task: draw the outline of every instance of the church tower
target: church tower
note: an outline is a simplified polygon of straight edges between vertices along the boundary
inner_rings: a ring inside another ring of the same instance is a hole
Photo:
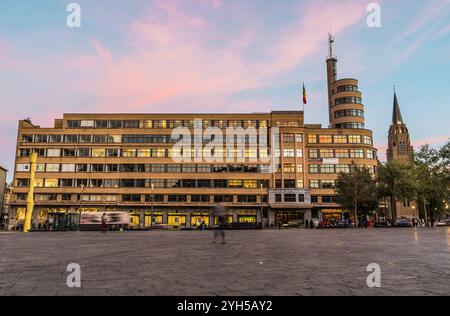
[[[392,119],[392,124],[389,128],[387,158],[388,162],[393,161],[397,161],[408,164],[413,163],[414,155],[414,150],[411,145],[409,132],[407,127],[403,120],[400,109],[396,92],[394,92],[393,112]],[[418,209],[416,201],[405,200],[403,201],[397,201],[393,213],[394,219],[401,218],[418,219]]]
[[[414,151],[411,145],[409,132],[407,127],[403,120],[400,109],[396,93],[394,92],[393,114],[392,119],[392,124],[389,130],[388,140],[387,161],[399,161],[407,163],[411,162],[413,159],[413,155]]]

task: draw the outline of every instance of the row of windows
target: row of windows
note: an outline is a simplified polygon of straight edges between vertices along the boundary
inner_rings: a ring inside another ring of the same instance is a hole
[[[220,165],[170,164],[36,164],[36,172],[123,172],[128,173],[132,172],[161,173],[263,173],[268,172],[270,165]],[[30,172],[30,164],[17,164],[17,172]]]
[[[189,179],[182,180],[178,179],[94,179],[35,179],[34,186],[40,188],[72,187],[107,188],[158,188],[162,189],[183,188],[234,188],[251,189],[268,188],[269,182],[268,180],[226,180],[222,179],[218,180],[202,179],[203,180]],[[17,179],[17,187],[29,187],[29,179]]]
[[[342,86],[338,86],[336,92],[337,90],[337,93],[345,92],[349,92],[350,91],[355,92],[359,91],[357,86],[355,85],[344,85]]]
[[[318,144],[316,143],[325,144],[363,144],[372,145],[373,143],[372,137],[363,135],[308,135],[308,143],[311,144]]]
[[[128,203],[138,203],[142,202],[142,198],[145,202],[162,203],[173,203],[188,202],[188,195],[146,195],[142,196],[137,194],[115,195],[85,194],[76,194],[77,201],[90,202],[119,202],[119,197],[121,202]],[[233,195],[190,195],[190,201],[193,203],[209,203],[213,202],[215,203],[224,202],[233,203]],[[62,201],[74,201],[72,194],[61,194],[59,199],[58,194],[35,194],[35,201],[39,202],[50,201],[57,201],[60,199]],[[237,195],[236,199],[237,203],[256,203],[258,200],[256,195]],[[26,194],[16,194],[16,201],[26,201]],[[262,201],[263,203],[267,202],[267,196],[262,196]]]
[[[345,110],[340,110],[335,112],[335,118],[348,117],[359,117],[364,118],[364,111],[362,110],[352,109],[349,109]]]
[[[255,149],[251,148],[241,149],[203,149],[163,148],[128,148],[124,149],[86,148],[81,148],[77,149],[73,148],[53,149],[35,148],[33,149],[19,149],[18,153],[19,157],[29,157],[32,152],[37,153],[39,157],[66,157],[97,158],[116,158],[120,157],[125,158],[196,158],[212,158],[216,157],[237,158],[268,158],[268,149]]]
[[[283,157],[286,158],[293,158],[297,157],[298,158],[302,158],[303,156],[303,149],[298,148],[297,150],[290,148],[286,148],[284,149],[283,150]],[[275,157],[279,158],[280,156],[281,158],[281,151],[280,149],[276,149],[275,152]]]
[[[348,104],[362,104],[362,99],[358,97],[349,96],[347,97],[337,98],[335,101],[335,105]]]
[[[67,127],[72,129],[79,128],[110,128],[117,129],[122,128],[126,129],[129,128],[160,129],[170,128],[171,129],[180,127],[195,128],[202,128],[214,127],[225,128],[229,127],[258,128],[268,128],[268,121],[264,120],[67,120]]]
[[[309,173],[312,174],[316,174],[320,173],[325,174],[348,173],[349,173],[352,167],[352,165],[348,165],[338,164],[334,165],[328,164],[318,165],[320,164],[312,164],[310,165],[309,166]],[[370,173],[375,174],[375,166],[366,166],[366,168],[368,168]],[[362,168],[365,166],[356,166]]]
[[[283,134],[283,143],[302,143],[303,141],[303,135],[301,134]]]
[[[276,194],[275,197],[275,202],[280,203],[284,203],[282,202],[289,203],[297,202],[300,203],[304,203],[305,201],[305,195],[303,194]]]
[[[167,144],[173,144],[183,140],[183,135],[177,138],[170,135],[107,135],[67,134],[63,135],[49,134],[26,134],[21,137],[22,143],[134,143]],[[231,134],[229,135],[225,135],[224,140],[226,139],[227,143],[246,144],[250,144],[267,143],[267,135],[248,134],[240,135]],[[207,143],[216,139],[215,135],[191,135],[191,143]],[[297,136],[298,142],[301,142],[301,135]]]
[[[372,150],[354,149],[309,149],[308,154],[309,158],[359,158],[376,159],[376,151]]]
[[[322,196],[321,197],[321,202],[324,203],[333,203],[337,204],[339,203],[337,197],[333,195],[324,195]],[[319,196],[317,195],[312,195],[311,198],[311,202],[314,203],[319,203]]]
[[[339,129],[365,129],[365,124],[361,123],[349,122],[345,123],[342,123],[336,124],[336,128]]]

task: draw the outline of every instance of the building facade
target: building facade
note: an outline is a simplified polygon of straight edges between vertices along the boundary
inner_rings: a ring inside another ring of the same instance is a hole
[[[7,210],[4,205],[5,203],[5,194],[7,190],[7,183],[6,185],[7,179],[7,169],[4,168],[0,166],[0,217],[1,215],[0,223],[2,223],[2,227],[3,226],[5,222],[4,215],[6,214]]]
[[[217,202],[227,205],[229,221],[237,226],[255,223],[269,227],[279,222],[311,220],[341,220],[345,212],[336,201],[335,183],[339,173],[349,171],[352,165],[366,166],[372,173],[376,173],[377,157],[370,130],[365,129],[364,108],[356,79],[336,79],[336,61],[331,52],[327,64],[329,76],[330,111],[330,126],[326,129],[320,125],[304,124],[304,113],[300,111],[285,111],[265,113],[227,114],[65,114],[62,119],[56,119],[53,128],[42,128],[27,120],[19,121],[12,207],[18,224],[25,216],[27,193],[31,184],[35,189],[34,229],[44,224],[49,215],[60,217],[65,226],[76,223],[80,212],[124,211],[130,213],[130,226],[144,228],[156,224],[190,227],[201,221],[210,226],[217,220],[211,211]],[[222,132],[228,146],[229,129],[254,130],[256,134],[246,135],[231,146],[216,147],[212,150],[208,146],[223,136],[211,136],[210,129]],[[38,154],[35,183],[30,183],[30,155],[34,152]],[[175,128],[188,131],[195,136],[172,137]],[[179,143],[189,138],[191,142],[180,150]],[[205,151],[209,155],[223,160],[204,159]]]
[[[387,161],[397,161],[408,164],[413,163],[414,155],[414,149],[411,145],[411,141],[409,131],[404,121],[401,112],[396,92],[394,94],[392,122],[389,131],[388,138]],[[419,217],[417,204],[416,201],[405,200],[397,202],[395,214],[393,214],[393,218],[407,218],[411,219]]]

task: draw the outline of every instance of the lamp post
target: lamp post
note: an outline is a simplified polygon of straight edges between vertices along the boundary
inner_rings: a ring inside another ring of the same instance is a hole
[[[154,215],[154,206],[153,208],[154,200],[154,185],[152,182],[151,187],[151,228],[153,227]]]
[[[261,229],[263,229],[263,199],[263,185],[264,184],[260,183],[260,211],[261,225]]]

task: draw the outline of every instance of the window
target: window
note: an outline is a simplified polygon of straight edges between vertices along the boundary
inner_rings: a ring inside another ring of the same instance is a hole
[[[78,135],[64,135],[64,142],[67,143],[77,143],[78,141]]]
[[[233,201],[233,196],[231,195],[218,195],[214,196],[214,202],[217,203],[232,203]]]
[[[153,188],[165,188],[165,180],[163,179],[152,179],[150,185],[151,187],[153,184]]]
[[[192,195],[191,198],[191,202],[197,203],[201,202],[206,203],[204,202],[209,203],[210,199],[210,196],[208,195]]]
[[[108,135],[108,138],[107,136],[108,143],[121,143],[122,141],[122,136],[120,135]]]
[[[302,158],[303,156],[303,149],[298,148],[297,151],[297,158]]]
[[[58,187],[58,179],[45,179],[45,187],[47,188],[51,188]]]
[[[105,165],[101,164],[92,164],[91,167],[91,172],[104,172],[105,170]]]
[[[123,121],[123,128],[139,128],[140,123],[139,120],[127,120]]]
[[[45,164],[36,164],[36,172],[45,172]]]
[[[48,135],[43,135],[37,134],[39,135],[35,135],[34,142],[37,143],[47,143],[48,141]]]
[[[309,183],[309,187],[313,189],[318,188],[319,188],[319,180],[310,180]]]
[[[30,170],[30,164],[17,164],[17,172],[29,172]]]
[[[108,121],[104,120],[96,120],[94,125],[96,129],[97,128],[107,128],[108,126]]]
[[[339,149],[335,150],[335,157],[338,158],[349,158],[349,151],[347,150],[342,150]]]
[[[258,181],[256,180],[244,180],[243,187],[246,189],[257,189],[258,187]]]
[[[324,149],[325,150],[320,150],[320,157],[323,158],[334,158],[334,150]]]
[[[361,142],[361,136],[359,135],[348,135],[348,142],[352,144],[360,144]]]
[[[104,187],[109,188],[118,188],[119,186],[119,180],[115,179],[105,179],[104,182]]]
[[[47,157],[60,157],[61,155],[61,149],[47,149]]]
[[[317,135],[308,135],[308,143],[312,144],[316,144],[317,142]]]
[[[321,183],[321,188],[326,189],[330,189],[335,188],[335,180],[322,180]]]
[[[211,186],[211,181],[209,180],[197,180],[197,187],[202,188],[210,188]]]
[[[187,196],[185,195],[169,195],[168,198],[168,202],[177,203],[183,203],[187,201]]]
[[[76,167],[77,172],[88,172],[88,165],[86,164],[78,164]]]
[[[151,172],[154,173],[165,173],[166,171],[166,166],[163,164],[155,164],[151,165]]]
[[[106,151],[105,149],[100,149],[96,148],[98,149],[92,149],[92,157],[96,158],[100,158],[105,157]]]
[[[317,158],[319,157],[318,150],[316,149],[309,149],[309,153],[308,154],[309,158]]]
[[[361,149],[353,150],[354,149],[350,150],[350,158],[364,158],[364,150]]]
[[[94,127],[94,121],[92,120],[82,120],[80,123],[80,127],[83,128],[90,128]]]
[[[22,142],[27,143],[32,143],[33,141],[33,135],[22,135]]]
[[[367,158],[370,159],[375,159],[376,157],[375,151],[371,150],[367,150]]]
[[[305,195],[303,194],[298,194],[298,202],[300,203],[304,203],[305,201]]]
[[[358,91],[358,87],[353,85],[346,85],[342,86],[338,86],[337,89],[337,93],[350,91],[354,91],[356,92]]]
[[[122,202],[129,203],[133,203],[140,202],[141,200],[141,196],[139,195],[122,195]]]
[[[348,173],[350,172],[350,168],[349,165],[337,165],[335,166],[336,170],[336,173]]]
[[[304,188],[304,182],[301,178],[300,180],[297,180],[297,188]]]
[[[295,138],[294,134],[287,134],[283,135],[283,142],[286,143],[293,143],[295,142]]]
[[[118,200],[118,196],[116,195],[106,195],[105,197],[105,201],[108,202],[117,202]]]
[[[118,149],[107,149],[106,153],[107,155],[107,157],[119,157],[120,155],[120,150]]]
[[[334,196],[322,196],[322,203],[335,203],[336,197]]]
[[[109,172],[118,172],[119,168],[117,167],[120,165],[116,164],[107,164],[106,167],[106,171]]]
[[[293,158],[295,157],[295,153],[294,149],[284,149],[283,152],[283,157],[288,158]]]
[[[309,173],[313,174],[318,173],[319,173],[319,165],[314,164],[310,164],[312,165],[309,165]]]
[[[296,164],[284,164],[283,169],[284,172],[287,173],[295,173],[296,170],[295,165]]]
[[[372,145],[373,141],[372,142],[372,137],[368,136],[363,136],[364,145],[365,144]]]
[[[52,143],[61,143],[62,141],[62,135],[50,135],[49,138],[49,142]]]
[[[290,202],[296,202],[296,194],[285,194],[284,199],[284,201],[289,203]]]
[[[136,149],[130,149],[126,148],[128,149],[123,149],[122,152],[122,156],[125,157],[129,158],[132,157],[136,157]]]
[[[44,179],[35,179],[34,184],[35,187],[43,187],[44,185]]]
[[[295,188],[296,182],[295,184],[295,180],[284,180],[284,188]]]
[[[79,157],[90,157],[90,149],[88,148],[82,148],[77,150],[78,154],[76,155]]]
[[[347,97],[337,98],[335,101],[335,105],[348,104],[361,104],[362,102],[361,98],[350,96],[351,97]]]
[[[196,173],[196,165],[182,165],[182,172],[185,173]]]
[[[118,128],[122,128],[123,126],[123,122],[118,120],[113,120],[115,121],[110,121],[108,122],[109,128],[117,129]]]
[[[107,143],[107,136],[105,135],[94,135],[93,138],[93,143]]]
[[[80,128],[81,121],[77,120],[68,120],[67,123],[67,127],[71,129],[76,128]]]
[[[238,203],[256,203],[257,199],[256,195],[238,195]]]
[[[228,187],[233,188],[241,188],[243,184],[242,180],[228,180]]]
[[[196,186],[196,180],[190,179],[186,179],[182,180],[182,187],[187,188],[195,188]]]
[[[295,136],[297,144],[298,143],[302,143],[303,141],[303,135],[301,134],[296,134]]]
[[[347,143],[347,135],[335,135],[333,137],[334,139],[334,143],[339,144],[343,144]]]
[[[332,135],[319,135],[319,142],[322,144],[331,144],[333,142],[333,138]]]
[[[197,165],[197,172],[200,173],[210,173],[211,171],[211,166],[209,165]]]
[[[62,152],[62,156],[65,157],[75,157],[75,149],[63,149]]]
[[[323,164],[325,165],[322,165],[320,169],[321,169],[321,173],[327,173],[325,174],[335,173],[335,166],[333,165]]]
[[[137,153],[137,157],[147,157],[145,158],[151,157],[151,149],[138,149]]]
[[[214,182],[214,187],[217,188],[227,188],[228,186],[228,181],[226,180],[213,180]]]
[[[64,201],[71,201],[72,199],[72,195],[70,194],[62,194],[61,196],[61,200]]]
[[[103,179],[91,179],[90,182],[90,187],[99,188],[103,187]]]
[[[59,172],[60,170],[60,165],[58,164],[47,164],[46,167],[46,172]]]
[[[79,142],[82,143],[91,143],[92,141],[92,135],[80,135],[79,138]]]

